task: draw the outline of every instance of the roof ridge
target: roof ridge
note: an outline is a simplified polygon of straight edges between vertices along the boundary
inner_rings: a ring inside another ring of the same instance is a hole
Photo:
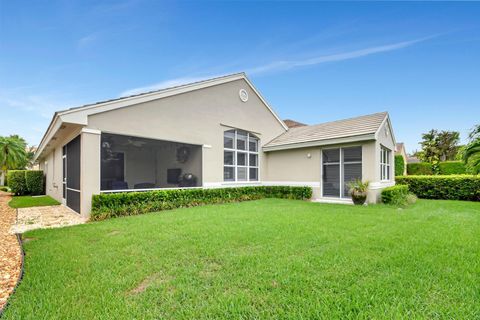
[[[170,86],[154,90],[152,90],[135,94],[111,99],[103,100],[74,107],[62,110],[56,111],[56,113],[61,113],[69,111],[76,110],[82,108],[115,101],[131,98],[140,96],[159,92],[167,90],[175,89],[180,88],[186,86],[194,85],[205,82],[209,81],[213,81],[225,78],[242,75],[246,76],[245,72],[239,72],[235,73],[227,74],[210,78],[206,78],[201,80],[190,82],[185,83],[173,86]]]
[[[369,117],[377,115],[384,114],[385,116],[389,114],[388,113],[387,111],[381,111],[383,112],[378,112],[370,114],[353,117],[348,118],[344,119],[340,119],[316,124],[304,126],[303,128],[308,127],[313,127],[323,125],[330,124],[338,122],[343,122],[351,120],[356,120],[362,118]],[[301,128],[303,127],[298,127]]]

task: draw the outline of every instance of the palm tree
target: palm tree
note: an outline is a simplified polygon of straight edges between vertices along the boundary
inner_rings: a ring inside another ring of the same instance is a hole
[[[9,169],[15,168],[25,161],[26,156],[25,145],[23,144],[17,139],[10,137],[0,137],[0,185],[4,184],[6,174]]]
[[[465,163],[468,163],[472,167],[473,167],[476,173],[480,172],[480,124],[474,127],[469,136],[470,142],[465,148],[463,158]]]

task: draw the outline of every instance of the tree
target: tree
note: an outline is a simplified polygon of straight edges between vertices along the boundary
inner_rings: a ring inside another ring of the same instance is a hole
[[[470,168],[473,173],[478,174],[480,171],[480,124],[477,124],[472,130],[469,135],[469,144],[465,148],[463,155],[464,161],[468,168]]]
[[[454,160],[458,149],[458,144],[460,140],[460,136],[459,132],[453,131],[441,131],[437,136],[437,146],[439,153],[441,161],[447,161]]]
[[[24,163],[27,156],[25,148],[26,148],[25,140],[17,136],[11,136],[9,137],[0,137],[0,185],[4,184],[6,174],[8,170],[15,169]]]
[[[440,153],[437,140],[438,136],[438,131],[433,129],[428,132],[421,135],[423,141],[419,143],[422,147],[422,151],[419,155],[422,161],[431,163],[438,162],[440,157]]]
[[[454,160],[458,151],[458,145],[460,138],[459,132],[453,131],[438,131],[432,128],[429,132],[422,134],[422,142],[420,143],[422,147],[422,151],[417,154],[422,161],[431,163],[434,172],[438,172],[438,165],[440,161]]]

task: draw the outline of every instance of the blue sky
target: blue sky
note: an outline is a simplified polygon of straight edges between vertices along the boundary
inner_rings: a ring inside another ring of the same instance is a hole
[[[122,95],[239,71],[244,71],[282,118],[289,118],[311,124],[382,111],[390,112],[397,140],[406,142],[408,152],[417,149],[421,133],[433,128],[460,131],[463,139],[471,127],[480,121],[480,3],[458,3],[326,2],[172,2],[137,0],[115,1],[0,1],[0,135],[19,133],[32,144],[38,144],[55,110],[117,97]]]

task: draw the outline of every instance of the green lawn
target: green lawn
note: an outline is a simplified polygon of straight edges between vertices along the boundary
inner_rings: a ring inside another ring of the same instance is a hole
[[[219,318],[230,319],[272,318],[309,319],[316,318],[359,319],[425,318],[432,319],[480,319],[480,203],[453,201],[422,201],[404,210],[379,205],[364,207],[313,203],[289,200],[266,199],[257,201],[182,209],[105,221],[61,229],[38,230],[27,233],[25,272],[24,277],[4,315],[5,319],[181,319]]]
[[[44,206],[59,205],[60,203],[54,199],[49,196],[14,196],[10,202],[9,201],[9,206],[13,208],[22,208],[29,207]]]

